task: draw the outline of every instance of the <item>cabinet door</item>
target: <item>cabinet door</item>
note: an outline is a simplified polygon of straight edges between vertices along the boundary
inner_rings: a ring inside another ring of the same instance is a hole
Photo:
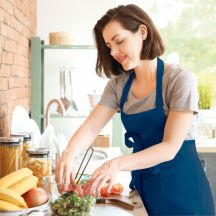
[[[216,153],[199,153],[199,157],[203,167],[205,171],[209,181],[211,188],[214,201],[214,205],[216,206]]]

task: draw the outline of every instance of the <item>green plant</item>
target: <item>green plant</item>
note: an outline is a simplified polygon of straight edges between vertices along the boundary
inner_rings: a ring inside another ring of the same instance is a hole
[[[214,87],[215,79],[215,73],[202,73],[198,75],[198,79],[199,83],[198,85],[199,97],[199,108],[202,109],[211,109],[215,99],[215,85]]]

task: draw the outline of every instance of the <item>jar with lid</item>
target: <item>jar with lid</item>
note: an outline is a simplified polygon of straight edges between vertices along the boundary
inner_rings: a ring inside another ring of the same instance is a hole
[[[32,147],[32,133],[26,132],[16,132],[18,133],[13,133],[12,132],[11,137],[23,137],[22,150],[22,155],[21,168],[23,168],[27,167],[27,149],[33,148]]]
[[[19,138],[5,137],[0,137],[0,177],[2,177],[6,175],[19,169],[20,167],[20,159],[21,151],[20,144],[20,140]]]
[[[51,175],[51,165],[50,154],[50,150],[47,148],[33,148],[31,149],[27,149],[28,158],[27,159],[27,167],[33,171],[33,175],[38,177],[38,187],[43,187],[43,183],[42,179],[44,176],[48,176]]]

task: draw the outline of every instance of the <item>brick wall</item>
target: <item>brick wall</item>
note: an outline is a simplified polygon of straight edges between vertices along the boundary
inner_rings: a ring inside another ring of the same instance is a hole
[[[31,37],[36,35],[36,8],[37,0],[0,0],[0,136],[5,136],[9,135],[11,126],[12,113],[15,106],[19,105],[23,106],[29,113],[30,107],[30,63],[29,42]]]

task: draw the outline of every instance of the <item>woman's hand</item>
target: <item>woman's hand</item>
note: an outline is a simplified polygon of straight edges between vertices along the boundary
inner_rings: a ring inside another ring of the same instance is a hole
[[[60,193],[62,193],[68,190],[68,184],[76,185],[74,171],[73,167],[74,168],[75,166],[75,157],[71,155],[71,152],[66,149],[65,150],[62,154],[61,158],[57,160],[55,172],[55,180],[58,184],[58,189]]]
[[[113,159],[106,162],[101,166],[97,169],[96,169],[91,178],[88,182],[90,186],[90,189],[88,189],[94,193],[96,191],[100,192],[101,188],[103,187],[105,183],[108,183],[108,190],[109,192],[115,179],[119,171],[120,171],[118,165],[117,159]]]

